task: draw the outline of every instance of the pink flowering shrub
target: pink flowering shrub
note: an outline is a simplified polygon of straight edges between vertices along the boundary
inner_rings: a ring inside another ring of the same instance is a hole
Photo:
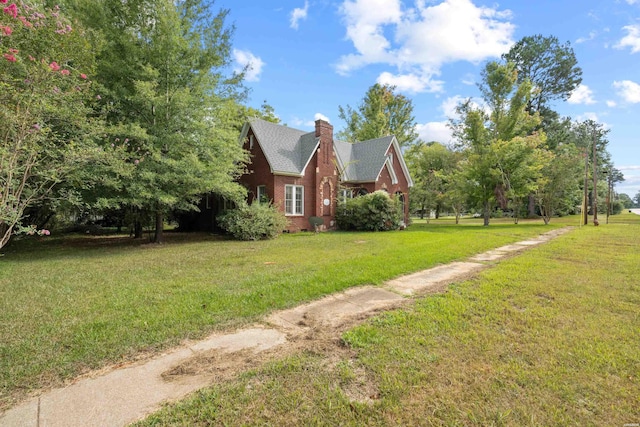
[[[0,242],[0,249],[6,244],[14,231],[45,236],[50,234],[48,230],[36,230],[32,227],[21,227],[20,222],[27,207],[49,197],[53,188],[73,173],[82,162],[87,162],[96,146],[89,138],[87,128],[89,109],[95,95],[90,92],[91,83],[87,76],[92,70],[95,57],[86,37],[61,15],[58,8],[43,10],[21,1],[11,2],[0,0],[4,6],[0,15],[0,81],[2,85],[0,92],[0,121],[2,128],[0,135]]]

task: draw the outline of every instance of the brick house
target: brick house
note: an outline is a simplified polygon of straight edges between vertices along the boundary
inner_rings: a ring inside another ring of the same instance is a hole
[[[244,125],[240,138],[244,148],[250,153],[251,161],[245,174],[238,181],[248,189],[248,203],[267,199],[284,212],[290,222],[289,231],[307,230],[312,228],[310,217],[322,217],[324,229],[335,229],[335,212],[339,197],[351,197],[383,189],[395,197],[399,197],[403,201],[404,221],[409,221],[409,189],[413,184],[396,138],[389,136],[353,144],[333,139],[333,125],[323,120],[315,121],[315,131],[308,132],[258,119],[251,119]]]

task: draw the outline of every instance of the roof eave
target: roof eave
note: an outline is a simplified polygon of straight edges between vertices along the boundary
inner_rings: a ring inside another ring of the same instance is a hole
[[[311,154],[307,160],[301,171],[301,175],[299,176],[304,176],[304,172],[309,164],[314,155],[317,151],[319,147],[320,141],[320,140],[318,137],[315,145],[311,153]]]

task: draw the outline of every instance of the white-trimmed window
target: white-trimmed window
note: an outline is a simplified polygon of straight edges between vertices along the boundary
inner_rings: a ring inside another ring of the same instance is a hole
[[[255,139],[254,135],[250,135],[249,142],[249,148],[252,150],[254,147],[254,143]]]
[[[304,187],[297,185],[285,185],[285,215],[303,215],[304,197]]]
[[[265,185],[259,185],[258,187],[257,185],[256,199],[258,203],[265,203],[269,201]]]
[[[339,193],[339,201],[342,203],[346,202],[347,199],[349,199],[353,198],[353,190],[351,189],[341,189]]]

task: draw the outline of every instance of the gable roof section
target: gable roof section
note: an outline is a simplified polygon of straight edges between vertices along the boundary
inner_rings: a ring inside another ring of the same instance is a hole
[[[343,179],[348,182],[372,182],[376,181],[385,163],[387,150],[391,144],[392,136],[387,136],[381,138],[355,143],[354,144],[338,141],[335,142],[336,151],[342,164],[341,168],[343,171]]]
[[[302,176],[306,167],[311,159],[318,146],[319,141],[314,132],[307,132],[290,128],[285,126],[255,118],[249,120],[249,127],[245,126],[241,135],[241,141],[245,139],[249,128],[253,129],[256,139],[264,154],[270,166],[272,173],[277,174]]]

